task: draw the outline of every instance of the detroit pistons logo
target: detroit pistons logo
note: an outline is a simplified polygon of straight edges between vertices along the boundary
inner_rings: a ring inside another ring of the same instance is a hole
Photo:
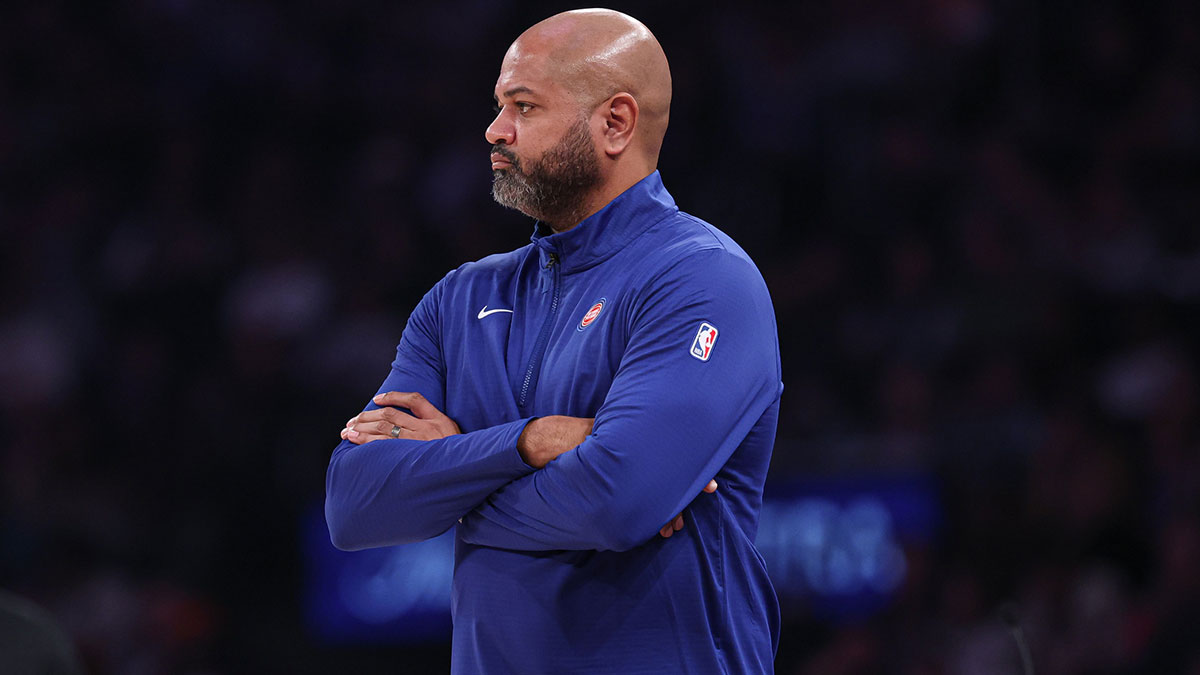
[[[606,302],[606,298],[601,298],[587,311],[581,320],[577,328],[578,331],[582,331],[594,322],[601,313]]]

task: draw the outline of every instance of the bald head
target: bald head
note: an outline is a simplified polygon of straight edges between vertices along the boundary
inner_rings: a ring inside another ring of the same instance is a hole
[[[586,111],[624,91],[636,100],[639,111],[635,143],[655,164],[668,123],[672,88],[668,61],[658,41],[645,25],[630,16],[609,9],[583,9],[559,13],[530,27],[513,43],[505,57],[505,62],[543,58],[549,75],[571,93]]]

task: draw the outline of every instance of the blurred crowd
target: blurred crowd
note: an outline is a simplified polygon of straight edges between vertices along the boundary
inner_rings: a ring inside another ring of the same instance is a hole
[[[1011,603],[1040,673],[1200,673],[1200,340],[1200,7],[1190,1],[1062,3],[934,0],[618,5],[654,30],[672,62],[676,97],[660,170],[681,207],[728,231],[758,261],[776,301],[786,388],[771,477],[886,473],[935,475],[945,524],[931,544],[909,551],[910,578],[893,606],[866,622],[832,624],[791,608],[778,661],[779,673],[1020,673],[1017,645],[996,609]],[[532,223],[492,203],[485,130],[497,68],[507,44],[527,26],[567,6],[509,1],[254,3],[140,0],[111,3],[18,0],[0,5],[0,585],[40,604],[64,626],[92,673],[329,672],[336,665],[369,672],[406,662],[446,664],[447,649],[323,649],[307,636],[300,619],[300,518],[323,498],[325,464],[341,427],[383,380],[408,311],[441,275],[462,262],[525,244]]]

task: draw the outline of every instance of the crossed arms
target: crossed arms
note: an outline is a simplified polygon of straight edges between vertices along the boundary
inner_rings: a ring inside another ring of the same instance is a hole
[[[384,407],[363,412],[350,419],[341,432],[342,439],[358,444],[391,438],[405,438],[423,441],[435,440],[462,433],[456,423],[430,403],[419,392],[389,392],[375,396],[373,402]],[[517,449],[524,461],[535,469],[540,469],[560,455],[573,449],[583,442],[592,431],[594,419],[558,415],[535,419],[527,425],[518,438]],[[659,530],[660,536],[667,538],[684,527],[683,513],[679,513]],[[703,491],[710,494],[716,491],[718,484],[714,478],[705,487]],[[401,409],[411,410],[411,414],[405,413]]]
[[[623,361],[588,434],[581,418],[522,419],[462,434],[441,411],[445,408],[439,313],[446,280],[434,287],[410,317],[392,371],[376,399],[343,433],[343,440],[333,453],[327,475],[326,515],[334,545],[352,550],[431,538],[459,522],[459,535],[466,543],[520,550],[629,550],[682,523],[676,518],[721,469],[758,418],[780,394],[773,311],[761,278],[749,262],[717,250],[696,255],[663,275],[636,308]],[[702,320],[723,327],[720,345],[707,363],[691,357],[686,350]],[[428,408],[412,396],[393,392],[420,392]],[[723,292],[710,292],[715,279]],[[393,426],[401,427],[396,438],[389,433]],[[407,407],[408,413],[383,408]],[[725,490],[739,487],[726,481]]]

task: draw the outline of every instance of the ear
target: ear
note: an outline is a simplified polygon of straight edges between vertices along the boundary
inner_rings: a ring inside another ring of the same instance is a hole
[[[626,92],[620,92],[613,96],[598,108],[603,124],[602,137],[600,146],[606,155],[614,159],[623,153],[632,142],[638,121],[639,109],[636,99],[630,94]]]

